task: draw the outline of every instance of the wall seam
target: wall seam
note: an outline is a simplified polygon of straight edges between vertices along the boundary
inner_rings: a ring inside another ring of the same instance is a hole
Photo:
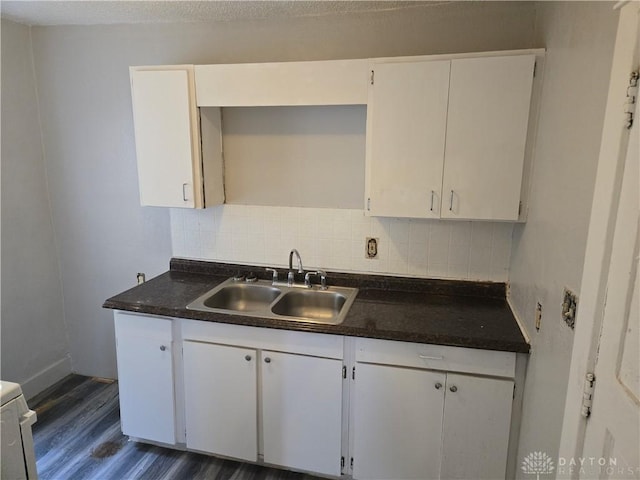
[[[67,320],[62,269],[61,252],[57,231],[53,216],[53,208],[51,194],[51,190],[49,184],[49,175],[47,166],[41,106],[36,68],[33,37],[33,26],[28,26],[29,38],[29,47],[31,66],[31,71],[33,79],[37,113],[37,117],[41,152],[41,160],[44,171],[44,175],[47,203],[50,222],[53,234],[54,247],[56,254],[56,262],[59,285],[62,314],[62,321],[64,326],[67,349],[66,357],[70,360],[72,371],[75,371],[75,367],[71,352],[71,345]]]

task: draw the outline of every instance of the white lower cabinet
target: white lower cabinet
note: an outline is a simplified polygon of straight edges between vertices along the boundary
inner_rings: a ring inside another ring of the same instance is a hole
[[[351,453],[353,479],[366,480],[496,479],[505,478],[514,388],[515,354],[457,348],[365,339],[358,339],[352,393]],[[469,373],[453,373],[450,368]]]
[[[141,440],[177,445],[186,440],[186,449],[334,477],[345,476],[360,480],[500,479],[506,476],[515,374],[515,353],[299,332],[115,312],[122,431]]]
[[[264,461],[269,464],[284,465],[296,469],[336,476],[340,476],[342,409],[342,360],[312,357],[285,353],[264,351],[261,364],[262,378],[262,419],[264,443]]]
[[[262,421],[263,454],[265,463],[338,476],[340,472],[342,409],[341,360],[321,358],[292,354],[189,341],[184,341],[183,348],[186,439],[186,448],[254,462],[258,460],[259,433],[258,428],[258,397],[261,401]],[[259,354],[262,358],[260,365],[261,388],[258,387],[258,362]]]
[[[333,476],[341,475],[342,439],[343,353],[343,338],[339,336],[315,334],[193,321],[183,322],[183,356],[186,445],[188,449],[229,457]]]
[[[187,448],[255,462],[258,454],[257,431],[257,354],[255,350],[204,343],[185,341],[183,345],[185,404],[186,442]]]
[[[442,457],[440,479],[485,479],[490,480],[505,478],[514,388],[514,382],[509,379],[484,378],[477,376],[448,373],[446,382],[442,444]]]
[[[172,319],[130,314],[115,312],[115,328],[119,391],[121,426],[124,434],[151,441],[172,444],[176,444],[176,419],[173,370],[172,337]]]
[[[439,479],[440,449],[441,439],[439,434],[442,424],[443,413],[445,373],[377,365],[358,364],[355,385],[355,405],[353,422],[354,442],[352,455],[354,459],[353,476],[360,479]]]

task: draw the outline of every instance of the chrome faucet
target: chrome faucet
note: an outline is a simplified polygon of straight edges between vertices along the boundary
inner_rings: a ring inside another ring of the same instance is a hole
[[[303,273],[304,271],[302,263],[301,257],[297,249],[293,249],[290,251],[289,258],[288,285],[292,286],[294,282],[293,259],[294,253],[296,257],[298,264],[298,273]]]

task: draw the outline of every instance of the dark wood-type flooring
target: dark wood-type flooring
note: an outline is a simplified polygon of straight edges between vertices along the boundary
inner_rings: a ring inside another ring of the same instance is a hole
[[[179,451],[129,441],[120,431],[120,425],[117,383],[78,375],[70,375],[32,399],[28,402],[31,409],[37,412],[38,419],[33,429],[38,474],[40,479],[73,480],[93,479],[102,480],[148,479],[153,480],[185,480],[196,479],[231,480],[321,480],[312,476],[207,456],[194,453]]]

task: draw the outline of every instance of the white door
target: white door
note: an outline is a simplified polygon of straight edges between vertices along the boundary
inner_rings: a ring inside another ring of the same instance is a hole
[[[534,54],[513,56],[489,57],[452,60],[447,125],[441,214],[442,218],[500,220],[517,220],[519,207],[535,58]]]
[[[257,458],[257,357],[256,350],[188,341],[183,343],[186,430],[187,448],[255,462]]]
[[[115,318],[116,345],[121,425],[124,434],[148,440],[170,444],[174,444],[176,440],[174,384],[171,333],[171,320],[116,313]]]
[[[274,352],[264,351],[262,355],[261,367],[262,379],[262,414],[264,445],[264,462],[277,465],[339,477],[341,468],[342,384],[342,361],[338,360]]]
[[[640,282],[638,269],[640,250],[639,180],[640,176],[639,164],[640,154],[639,142],[640,119],[636,118],[629,139],[614,235],[603,320],[595,371],[595,388],[591,415],[587,423],[583,456],[600,459],[598,465],[586,467],[584,478],[596,477],[603,478],[640,478],[640,360],[639,356],[640,322],[639,296]]]
[[[353,437],[353,478],[359,480],[373,480],[438,479],[440,471],[441,443],[445,380],[445,373],[405,368],[357,363],[356,367]]]
[[[373,65],[373,83],[370,87],[367,115],[366,206],[369,215],[380,216],[438,218],[440,209],[448,92],[450,60],[399,63],[377,63]]]
[[[559,457],[566,464],[557,468],[558,478],[640,478],[638,424],[640,420],[638,378],[638,205],[638,132],[640,128],[637,105],[633,129],[627,130],[625,113],[635,89],[629,88],[631,71],[637,71],[640,64],[640,5],[636,2],[628,2],[621,7],[613,57],[587,245],[565,407]],[[592,412],[587,419],[580,415],[587,371],[595,373]],[[568,462],[577,461],[593,458],[595,464],[584,469],[572,467]]]
[[[448,373],[446,383],[442,443],[442,461],[440,478],[449,480],[456,479],[479,479],[496,480],[505,478],[513,398],[514,381]]]
[[[173,207],[197,207],[194,197],[200,193],[194,189],[202,187],[194,184],[192,137],[191,98],[189,72],[185,70],[139,70],[131,69],[132,94],[140,199],[142,205]]]

